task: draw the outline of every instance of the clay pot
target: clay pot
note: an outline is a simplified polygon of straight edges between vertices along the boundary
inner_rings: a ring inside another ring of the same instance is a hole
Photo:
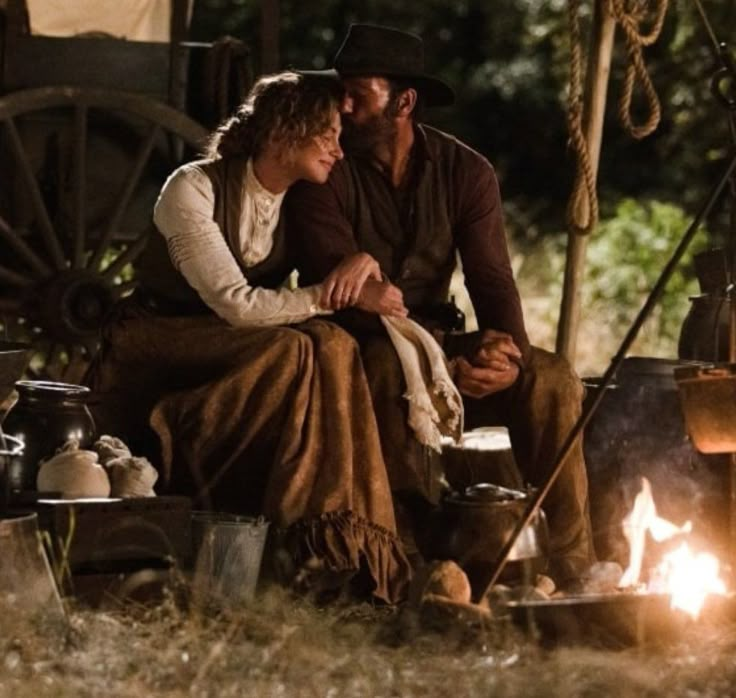
[[[2,424],[3,433],[19,438],[25,446],[22,456],[12,459],[8,474],[11,491],[34,490],[40,462],[49,458],[65,443],[72,439],[78,440],[80,449],[91,446],[95,437],[95,424],[87,405],[91,393],[89,388],[77,385],[45,381],[18,381],[15,385],[18,395],[18,401],[8,413]]]

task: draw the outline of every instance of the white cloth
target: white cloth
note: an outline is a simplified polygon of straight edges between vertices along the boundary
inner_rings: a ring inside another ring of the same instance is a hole
[[[63,37],[93,32],[102,32],[121,39],[169,43],[172,5],[171,0],[92,0],[26,0],[32,34]],[[192,2],[188,8],[188,18],[191,17]]]
[[[407,387],[404,397],[409,401],[409,413],[408,422],[420,442],[436,451],[441,452],[442,437],[448,437],[457,442],[462,436],[464,417],[462,398],[450,375],[444,353],[431,334],[413,320],[407,318],[380,316],[398,355]]]
[[[154,223],[166,240],[172,262],[210,308],[232,326],[266,326],[298,323],[317,315],[328,314],[332,312],[320,307],[321,286],[317,285],[292,290],[287,288],[269,289],[251,286],[233,255],[218,224],[213,220],[214,194],[211,180],[196,163],[188,163],[177,169],[166,181],[154,209]],[[259,184],[249,160],[242,194],[243,198],[239,233],[241,254],[248,267],[267,257],[272,248],[274,230],[278,222],[283,194],[272,195]]]

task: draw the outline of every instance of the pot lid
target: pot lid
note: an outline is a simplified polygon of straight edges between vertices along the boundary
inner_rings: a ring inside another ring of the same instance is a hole
[[[489,483],[477,483],[466,488],[463,493],[456,493],[456,499],[468,502],[486,503],[495,502],[515,501],[527,498],[527,493],[523,491],[513,489]]]

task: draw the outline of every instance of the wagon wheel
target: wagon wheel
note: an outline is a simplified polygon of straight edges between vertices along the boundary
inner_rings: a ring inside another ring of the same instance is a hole
[[[135,264],[152,230],[151,213],[154,200],[166,176],[206,140],[207,130],[184,114],[147,96],[111,90],[70,87],[52,87],[19,91],[0,97],[0,248],[0,319],[5,337],[32,342],[37,352],[31,362],[31,375],[78,383],[97,345],[98,333],[106,312],[117,299],[131,291],[135,284]]]

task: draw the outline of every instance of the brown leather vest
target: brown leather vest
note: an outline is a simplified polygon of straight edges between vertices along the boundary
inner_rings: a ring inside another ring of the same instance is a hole
[[[219,225],[236,260],[252,286],[274,288],[282,284],[294,266],[286,250],[283,219],[281,217],[274,232],[274,245],[268,257],[253,266],[246,267],[240,257],[240,237],[241,195],[246,168],[246,161],[241,159],[220,159],[212,161],[202,161],[198,163],[211,180],[214,192],[213,220]],[[169,311],[177,310],[182,313],[207,312],[208,308],[171,261],[164,237],[154,229],[145,250],[136,266],[136,274],[142,294],[157,302]]]

